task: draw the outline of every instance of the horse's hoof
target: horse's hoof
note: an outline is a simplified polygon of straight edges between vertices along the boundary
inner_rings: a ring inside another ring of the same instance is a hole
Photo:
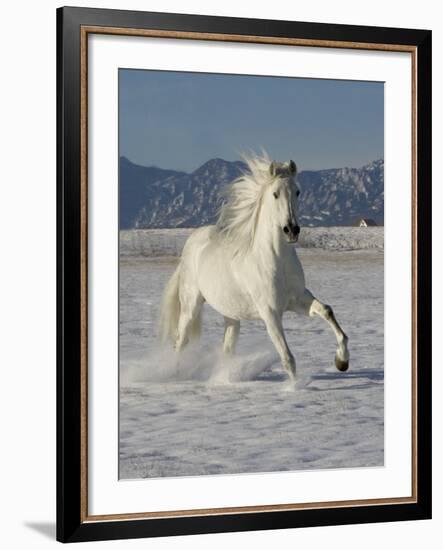
[[[345,360],[341,360],[336,354],[335,359],[335,363],[336,367],[339,371],[344,372],[348,370],[349,366],[349,360],[343,361]]]

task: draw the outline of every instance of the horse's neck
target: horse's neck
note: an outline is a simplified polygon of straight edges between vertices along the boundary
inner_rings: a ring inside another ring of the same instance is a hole
[[[253,253],[258,258],[267,263],[271,262],[277,264],[281,262],[290,251],[282,230],[277,226],[270,227],[268,223],[259,224],[256,231],[253,248]]]

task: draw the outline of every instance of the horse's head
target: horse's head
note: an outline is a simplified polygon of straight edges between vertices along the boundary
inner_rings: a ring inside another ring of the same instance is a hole
[[[297,242],[300,231],[298,216],[298,206],[300,191],[296,184],[297,167],[293,160],[288,161],[290,162],[282,163],[272,161],[269,167],[269,171],[272,178],[268,189],[264,197],[268,207],[272,213],[272,217],[281,229],[289,243]]]

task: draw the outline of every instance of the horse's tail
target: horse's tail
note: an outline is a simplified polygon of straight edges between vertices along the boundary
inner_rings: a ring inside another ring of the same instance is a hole
[[[175,271],[169,280],[164,291],[161,305],[159,330],[161,342],[165,344],[168,339],[175,343],[177,336],[177,332],[180,314],[179,284],[181,264],[180,262]]]

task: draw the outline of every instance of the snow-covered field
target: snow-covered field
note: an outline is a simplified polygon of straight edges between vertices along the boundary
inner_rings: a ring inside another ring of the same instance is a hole
[[[223,331],[223,318],[205,305],[202,340],[192,348],[186,349],[177,366],[173,350],[163,350],[157,343],[156,326],[162,289],[178,260],[172,257],[122,256],[120,272],[120,478],[134,478],[297,470],[303,469],[383,466],[384,417],[383,312],[383,249],[349,251],[300,248],[299,254],[305,269],[309,288],[321,299],[333,306],[337,317],[350,337],[351,366],[347,373],[339,373],[334,366],[335,339],[329,327],[319,319],[312,319],[286,314],[284,321],[287,338],[297,360],[297,383],[294,388],[288,381],[261,322],[242,322],[237,356],[227,360],[219,352]]]
[[[384,227],[374,227],[364,228],[358,227],[303,227],[300,236],[299,247],[317,248],[333,250],[355,250],[365,249],[384,250]],[[120,257],[135,256],[179,256],[186,240],[194,229],[183,228],[180,229],[124,230],[120,232]]]

